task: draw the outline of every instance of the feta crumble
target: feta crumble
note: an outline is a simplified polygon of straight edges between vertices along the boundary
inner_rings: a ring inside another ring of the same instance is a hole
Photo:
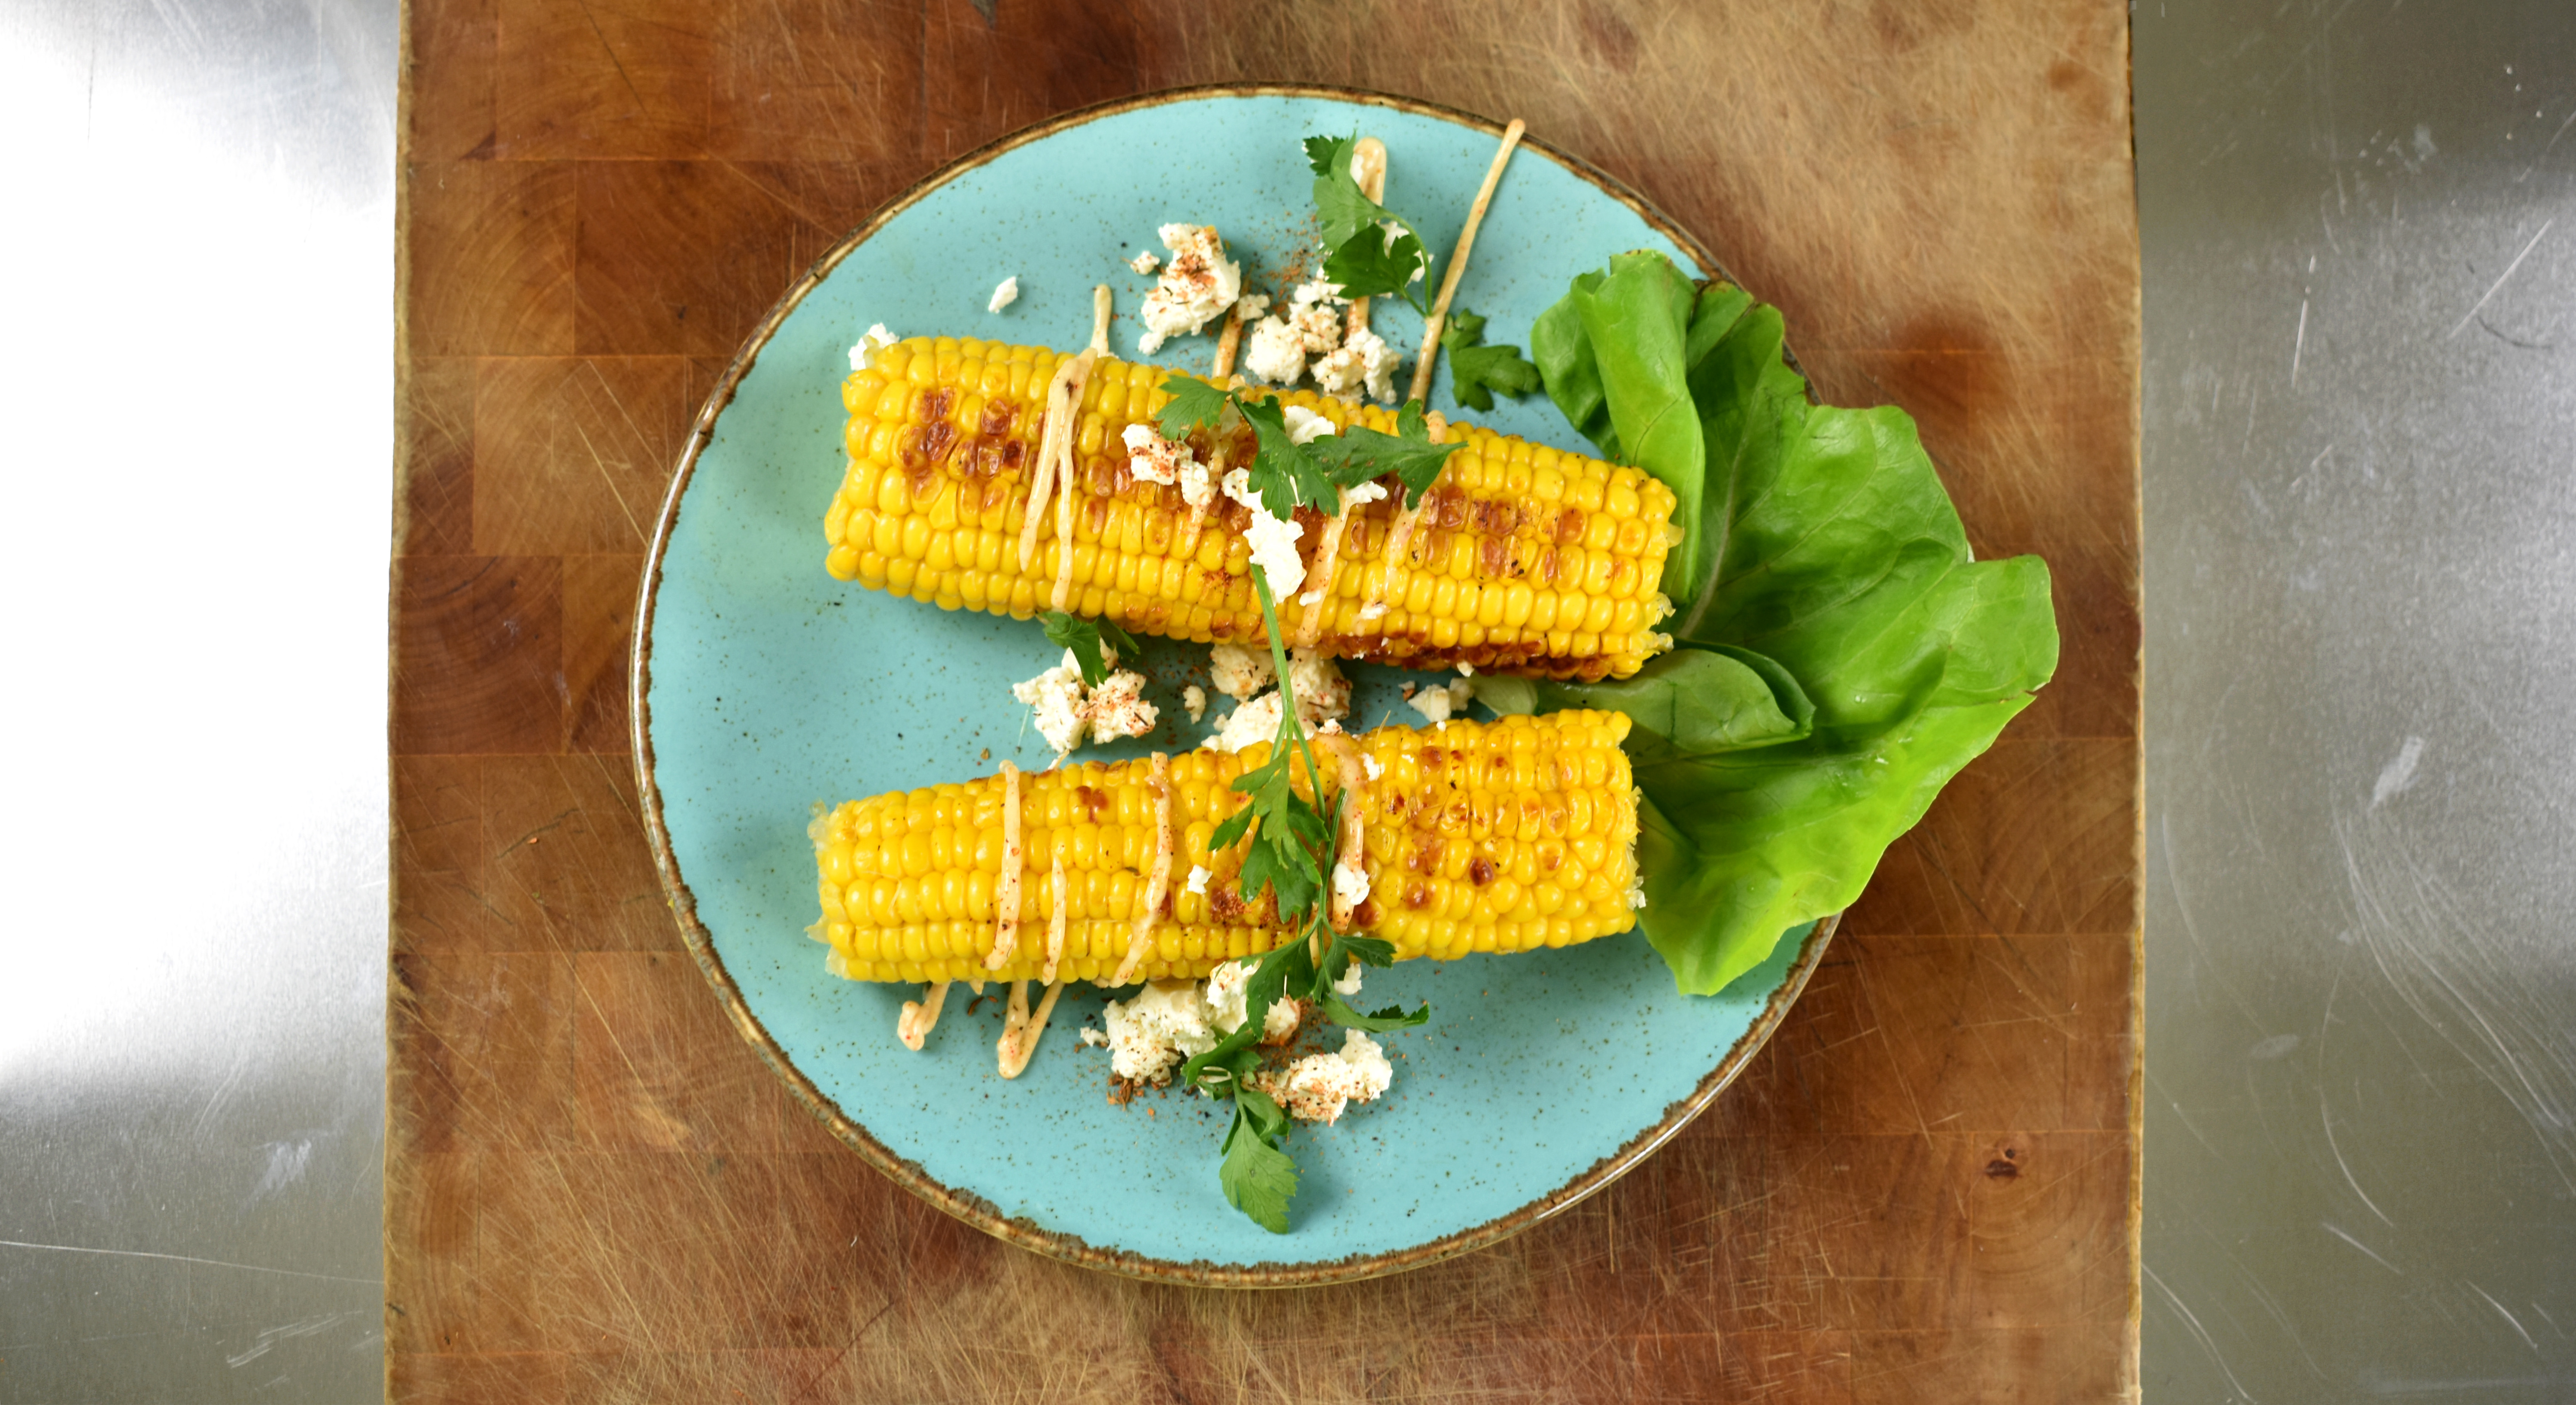
[[[1207,696],[1205,690],[1194,684],[1184,686],[1182,701],[1191,722],[1197,723],[1203,720],[1207,703]]]
[[[1185,883],[1185,891],[1194,895],[1203,896],[1207,895],[1207,886],[1212,876],[1212,872],[1203,866],[1193,865]]]
[[[1003,279],[994,289],[988,303],[988,312],[999,313],[1018,299],[1020,293],[1019,282],[1015,274]]]
[[[1130,453],[1129,468],[1131,476],[1139,481],[1170,485],[1180,481],[1186,468],[1194,463],[1194,455],[1186,444],[1165,438],[1149,425],[1141,422],[1128,426],[1122,439]]]
[[[1221,1034],[1233,1034],[1248,1018],[1247,983],[1258,962],[1228,960],[1219,963],[1209,977],[1205,994],[1211,1025]],[[1279,1044],[1295,1034],[1303,1013],[1296,1001],[1285,998],[1274,1000],[1264,1017],[1262,1042]]]
[[[1215,484],[1208,467],[1193,460],[1181,466],[1179,486],[1185,503],[1193,509],[1204,507],[1212,501],[1215,495]]]
[[[855,372],[869,369],[875,354],[885,348],[895,345],[899,339],[889,332],[882,322],[871,326],[858,342],[851,347],[849,354],[851,368]]]
[[[1382,778],[1385,772],[1385,766],[1371,754],[1362,753],[1360,759],[1369,780],[1374,781]]]
[[[1364,393],[1382,403],[1392,401],[1394,393],[1392,381],[1398,360],[1379,335],[1364,329],[1349,336],[1342,346],[1322,356],[1310,369],[1318,386],[1329,394],[1353,399]]]
[[[1127,263],[1138,275],[1152,276],[1161,266],[1161,258],[1150,250],[1141,250]]]
[[[1211,647],[1211,678],[1218,690],[1240,701],[1245,701],[1275,681],[1275,673],[1271,657],[1267,651],[1221,642]]]
[[[1310,728],[1348,716],[1352,697],[1352,685],[1331,658],[1316,650],[1300,649],[1292,652],[1290,680],[1301,722]]]
[[[1389,493],[1382,483],[1372,480],[1343,489],[1341,496],[1341,507],[1344,514],[1359,507],[1388,499]]]
[[[1218,732],[1210,741],[1217,750],[1232,753],[1248,746],[1273,741],[1279,733],[1282,710],[1280,695],[1273,690],[1239,706],[1223,721]]]
[[[1464,713],[1474,695],[1474,685],[1471,679],[1461,678],[1442,686],[1423,687],[1408,698],[1409,705],[1431,723],[1443,723]]]
[[[1173,256],[1140,308],[1140,318],[1146,329],[1137,342],[1140,354],[1154,354],[1170,336],[1193,334],[1231,308],[1241,294],[1241,265],[1224,257],[1222,241],[1213,227],[1176,223],[1162,226],[1157,233]]]
[[[1361,1030],[1349,1029],[1340,1052],[1301,1058],[1283,1072],[1265,1072],[1254,1077],[1253,1084],[1277,1099],[1296,1119],[1333,1124],[1351,1102],[1372,1102],[1390,1087],[1393,1069],[1380,1048]]]
[[[1298,445],[1305,445],[1318,438],[1337,434],[1337,427],[1327,416],[1294,404],[1282,406],[1283,417],[1291,442]]]
[[[1166,1084],[1176,1067],[1189,1057],[1214,1047],[1218,1037],[1208,1020],[1209,1010],[1194,981],[1153,982],[1125,1001],[1109,1001],[1103,1010],[1114,1075],[1135,1081]]]
[[[1148,734],[1159,721],[1159,710],[1141,697],[1145,681],[1141,674],[1126,670],[1111,672],[1097,688],[1085,688],[1075,656],[1067,649],[1060,665],[1012,687],[1014,697],[1034,710],[1037,728],[1060,757],[1082,746],[1086,738],[1101,743]],[[1114,665],[1114,651],[1105,656]]]
[[[1248,323],[1261,319],[1270,307],[1273,300],[1265,294],[1246,292],[1237,299],[1232,314],[1237,318]]]
[[[1284,386],[1292,386],[1305,375],[1307,351],[1301,334],[1286,321],[1278,318],[1266,318],[1252,325],[1241,363],[1246,374],[1254,380]]]
[[[1354,958],[1350,960],[1342,976],[1332,981],[1332,988],[1338,994],[1346,998],[1358,995],[1361,991],[1364,963]]]
[[[1295,520],[1272,517],[1255,499],[1244,536],[1250,548],[1251,563],[1262,570],[1274,599],[1285,599],[1299,590],[1305,580],[1306,569],[1297,545],[1305,528]]]
[[[1336,899],[1354,906],[1368,899],[1371,889],[1370,879],[1363,866],[1355,856],[1344,856],[1335,865],[1332,876],[1333,892]]]

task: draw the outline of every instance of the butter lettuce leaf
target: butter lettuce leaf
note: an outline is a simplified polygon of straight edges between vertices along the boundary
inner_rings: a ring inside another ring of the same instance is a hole
[[[1985,749],[2055,671],[2058,645],[2047,566],[2034,556],[1975,563],[1958,515],[1903,411],[1809,405],[1804,380],[1786,363],[1779,314],[1728,284],[1711,284],[1678,301],[1663,291],[1681,274],[1658,254],[1631,254],[1582,279],[1532,329],[1533,352],[1552,398],[1590,439],[1675,487],[1684,537],[1664,578],[1678,609],[1669,626],[1681,647],[1627,680],[1587,685],[1487,685],[1482,697],[1502,711],[1609,706],[1635,719],[1628,748],[1643,800],[1639,851],[1647,901],[1639,922],[1686,992],[1711,994],[1768,957],[1781,935],[1850,905],[1890,844],[1921,818],[1944,784]],[[1684,406],[1695,436],[1671,426]]]

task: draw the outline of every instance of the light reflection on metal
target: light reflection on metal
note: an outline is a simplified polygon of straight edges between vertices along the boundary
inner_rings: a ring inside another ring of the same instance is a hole
[[[2158,0],[2138,7],[2134,31],[2146,303],[2147,1039],[2143,1374],[2149,1400],[2335,1401],[2371,1397],[2536,1401],[2575,1396],[2576,1260],[2576,710],[2576,438],[2576,244],[2564,236],[2576,199],[2575,97],[2576,11],[2541,0],[2459,7],[2301,7],[2259,12],[2213,0]]]
[[[0,554],[0,656],[12,662],[5,846],[11,907],[0,956],[0,1397],[195,1399],[257,1388],[281,1398],[364,1399],[381,1390],[380,1189],[385,955],[384,614],[390,532],[393,128],[397,7],[388,0],[273,6],[242,0],[35,0],[11,8],[0,44],[0,120],[11,134],[10,212],[0,234],[11,272],[0,375],[12,394],[9,544]]]

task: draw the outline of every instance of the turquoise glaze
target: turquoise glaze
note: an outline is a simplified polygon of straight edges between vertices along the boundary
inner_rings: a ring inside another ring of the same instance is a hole
[[[816,803],[991,774],[999,757],[1039,770],[1052,759],[1007,688],[1053,662],[1038,625],[900,600],[828,577],[820,519],[843,473],[841,385],[851,342],[867,327],[1075,347],[1087,340],[1094,283],[1118,292],[1114,352],[1134,357],[1134,310],[1150,282],[1121,266],[1167,220],[1216,223],[1261,289],[1310,236],[1304,134],[1362,130],[1391,148],[1390,199],[1445,256],[1495,146],[1491,134],[1428,115],[1311,97],[1202,96],[1098,117],[955,174],[852,250],[784,317],[718,418],[670,522],[649,639],[649,739],[671,852],[724,969],[775,1044],[839,1111],[934,1180],[1093,1248],[1175,1263],[1301,1265],[1402,1251],[1470,1231],[1551,1195],[1666,1118],[1743,1040],[1800,955],[1797,940],[1717,998],[1680,997],[1664,965],[1635,932],[1565,950],[1370,972],[1363,1004],[1430,1002],[1430,1026],[1383,1037],[1398,1072],[1386,1099],[1291,1139],[1303,1180],[1289,1236],[1272,1236],[1230,1209],[1217,1187],[1222,1109],[1179,1093],[1110,1104],[1106,1052],[1077,1042],[1079,1029],[1100,1024],[1101,992],[1069,989],[1025,1077],[997,1078],[998,998],[970,1009],[962,986],[921,1054],[895,1041],[897,1006],[919,990],[832,979],[805,928],[818,917],[807,822]],[[1692,261],[1629,208],[1544,152],[1524,148],[1511,166],[1480,235],[1458,302],[1490,317],[1492,339],[1517,342],[1572,276],[1622,250],[1647,246]],[[1145,661],[1169,725],[1152,745],[1184,749],[1201,736],[1177,706],[1182,681],[1205,681],[1205,648],[1154,642]],[[1581,443],[1542,396],[1478,417],[1498,429],[1573,449]],[[1360,668],[1355,724],[1419,720],[1399,705],[1397,670]],[[1421,318],[1381,299],[1377,328],[1410,358]],[[1177,338],[1155,360],[1204,368],[1213,338]],[[1003,314],[985,311],[990,289],[1014,274],[1022,294]],[[1443,370],[1432,404],[1454,414]],[[1131,742],[1095,754],[1142,755]]]

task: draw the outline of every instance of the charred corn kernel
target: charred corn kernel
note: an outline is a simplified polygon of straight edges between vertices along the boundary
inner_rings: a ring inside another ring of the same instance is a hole
[[[1355,924],[1395,943],[1400,959],[1561,946],[1630,928],[1637,812],[1621,713],[1564,712],[1431,729],[1384,728],[1353,739],[1380,774],[1343,798],[1364,816],[1361,865],[1370,893],[1353,914]],[[1057,858],[1065,865],[1066,938],[1059,976],[1100,982],[1113,977],[1134,937],[1159,848],[1149,762],[1078,764],[1020,778],[1019,926],[1012,955],[998,971],[982,966],[995,941],[1006,787],[1000,777],[851,801],[816,817],[813,829],[822,920],[814,929],[852,980],[1035,979],[1044,960]],[[1266,759],[1266,746],[1231,754],[1200,751],[1170,759],[1169,880],[1150,920],[1139,978],[1204,977],[1220,960],[1269,950],[1286,936],[1266,890],[1247,902],[1238,891],[1244,843],[1211,854],[1213,831],[1243,802],[1231,782]],[[1186,891],[1196,866],[1211,870],[1203,894]]]
[[[1073,426],[1069,564],[1053,506],[1041,514],[1036,549],[1024,567],[1018,541],[1045,431],[1045,386],[1064,357],[1048,349],[944,338],[914,338],[884,349],[843,383],[848,463],[841,491],[826,505],[826,568],[836,577],[942,605],[1025,617],[1052,608],[1061,577],[1068,609],[1107,616],[1134,631],[1205,642],[1257,643],[1264,631],[1249,585],[1243,509],[1220,498],[1193,537],[1180,488],[1132,478],[1123,433],[1162,406],[1164,369],[1101,358],[1091,367]],[[1332,656],[1562,678],[1627,677],[1666,644],[1652,626],[1670,609],[1658,591],[1674,495],[1651,476],[1460,424],[1448,436],[1462,445],[1423,500],[1403,559],[1386,560],[1401,503],[1389,499],[1353,510],[1329,581],[1317,581],[1319,531],[1304,536],[1310,589],[1330,586],[1317,648]],[[1283,397],[1336,423],[1395,432],[1393,413],[1294,390]],[[1239,466],[1252,457],[1250,434],[1237,428],[1226,458]],[[1194,446],[1204,462],[1219,445],[1203,431]]]

